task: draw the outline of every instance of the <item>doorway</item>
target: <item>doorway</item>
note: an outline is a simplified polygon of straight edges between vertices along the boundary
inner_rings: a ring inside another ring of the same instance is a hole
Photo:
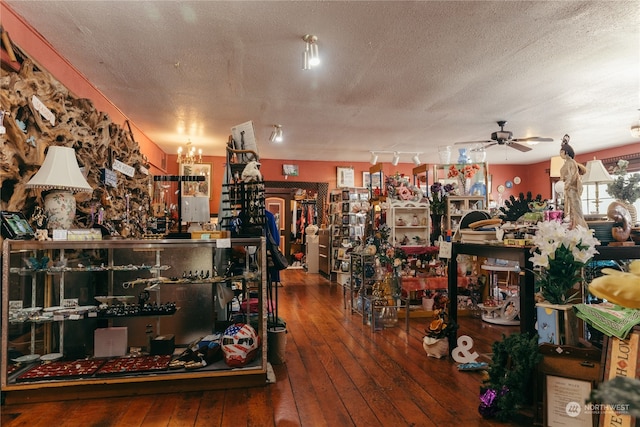
[[[291,265],[297,265],[298,257],[305,253],[305,238],[304,229],[309,223],[310,218],[318,226],[323,223],[325,216],[325,207],[328,190],[328,183],[310,182],[265,181],[265,193],[266,209],[274,213],[279,211],[281,242],[281,250],[287,257]],[[313,199],[304,195],[314,194]]]

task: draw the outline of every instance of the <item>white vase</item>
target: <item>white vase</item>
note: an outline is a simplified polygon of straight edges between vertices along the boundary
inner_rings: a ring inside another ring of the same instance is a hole
[[[449,352],[449,342],[447,338],[434,338],[426,336],[423,339],[423,347],[428,357],[441,358],[447,356]]]
[[[440,160],[440,164],[449,164],[451,160],[451,147],[449,146],[441,146],[438,148],[438,152]]]

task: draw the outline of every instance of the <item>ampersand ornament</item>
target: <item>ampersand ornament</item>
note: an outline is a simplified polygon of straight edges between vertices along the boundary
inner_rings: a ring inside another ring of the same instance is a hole
[[[457,347],[453,349],[452,354],[453,359],[458,363],[468,363],[475,362],[479,356],[475,351],[471,352],[473,345],[473,339],[467,335],[463,335],[457,338]]]

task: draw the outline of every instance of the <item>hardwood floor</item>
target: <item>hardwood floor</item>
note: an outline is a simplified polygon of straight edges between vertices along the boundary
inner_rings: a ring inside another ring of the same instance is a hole
[[[433,359],[426,356],[421,343],[427,319],[412,318],[408,335],[402,322],[396,327],[372,333],[359,316],[343,308],[342,288],[315,274],[307,274],[302,270],[288,270],[282,274],[283,287],[279,287],[279,314],[287,323],[286,363],[273,366],[277,381],[264,387],[102,399],[92,399],[34,404],[2,405],[1,421],[2,427],[25,426],[211,426],[419,426],[506,426],[511,425],[483,419],[478,413],[478,396],[483,374],[476,372],[459,372],[453,359]],[[475,349],[488,362],[492,342],[505,333],[517,332],[518,327],[497,327],[472,318],[460,318],[460,333],[474,337]],[[528,425],[525,421],[513,425]]]

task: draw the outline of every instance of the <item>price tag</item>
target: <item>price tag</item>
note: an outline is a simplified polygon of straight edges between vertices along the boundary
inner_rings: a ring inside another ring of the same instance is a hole
[[[231,239],[227,238],[223,238],[221,239],[217,239],[216,242],[216,247],[219,248],[231,248]]]
[[[54,314],[53,319],[55,321],[63,321],[64,319],[64,315],[60,314]]]
[[[82,318],[80,314],[71,314],[69,317],[70,320],[78,320]]]
[[[440,243],[439,252],[439,258],[445,258],[449,259],[451,258],[452,248],[452,243],[450,242],[443,241]]]
[[[91,318],[95,318],[99,315],[97,314],[99,313],[91,311],[93,312],[87,312],[87,317]]]

